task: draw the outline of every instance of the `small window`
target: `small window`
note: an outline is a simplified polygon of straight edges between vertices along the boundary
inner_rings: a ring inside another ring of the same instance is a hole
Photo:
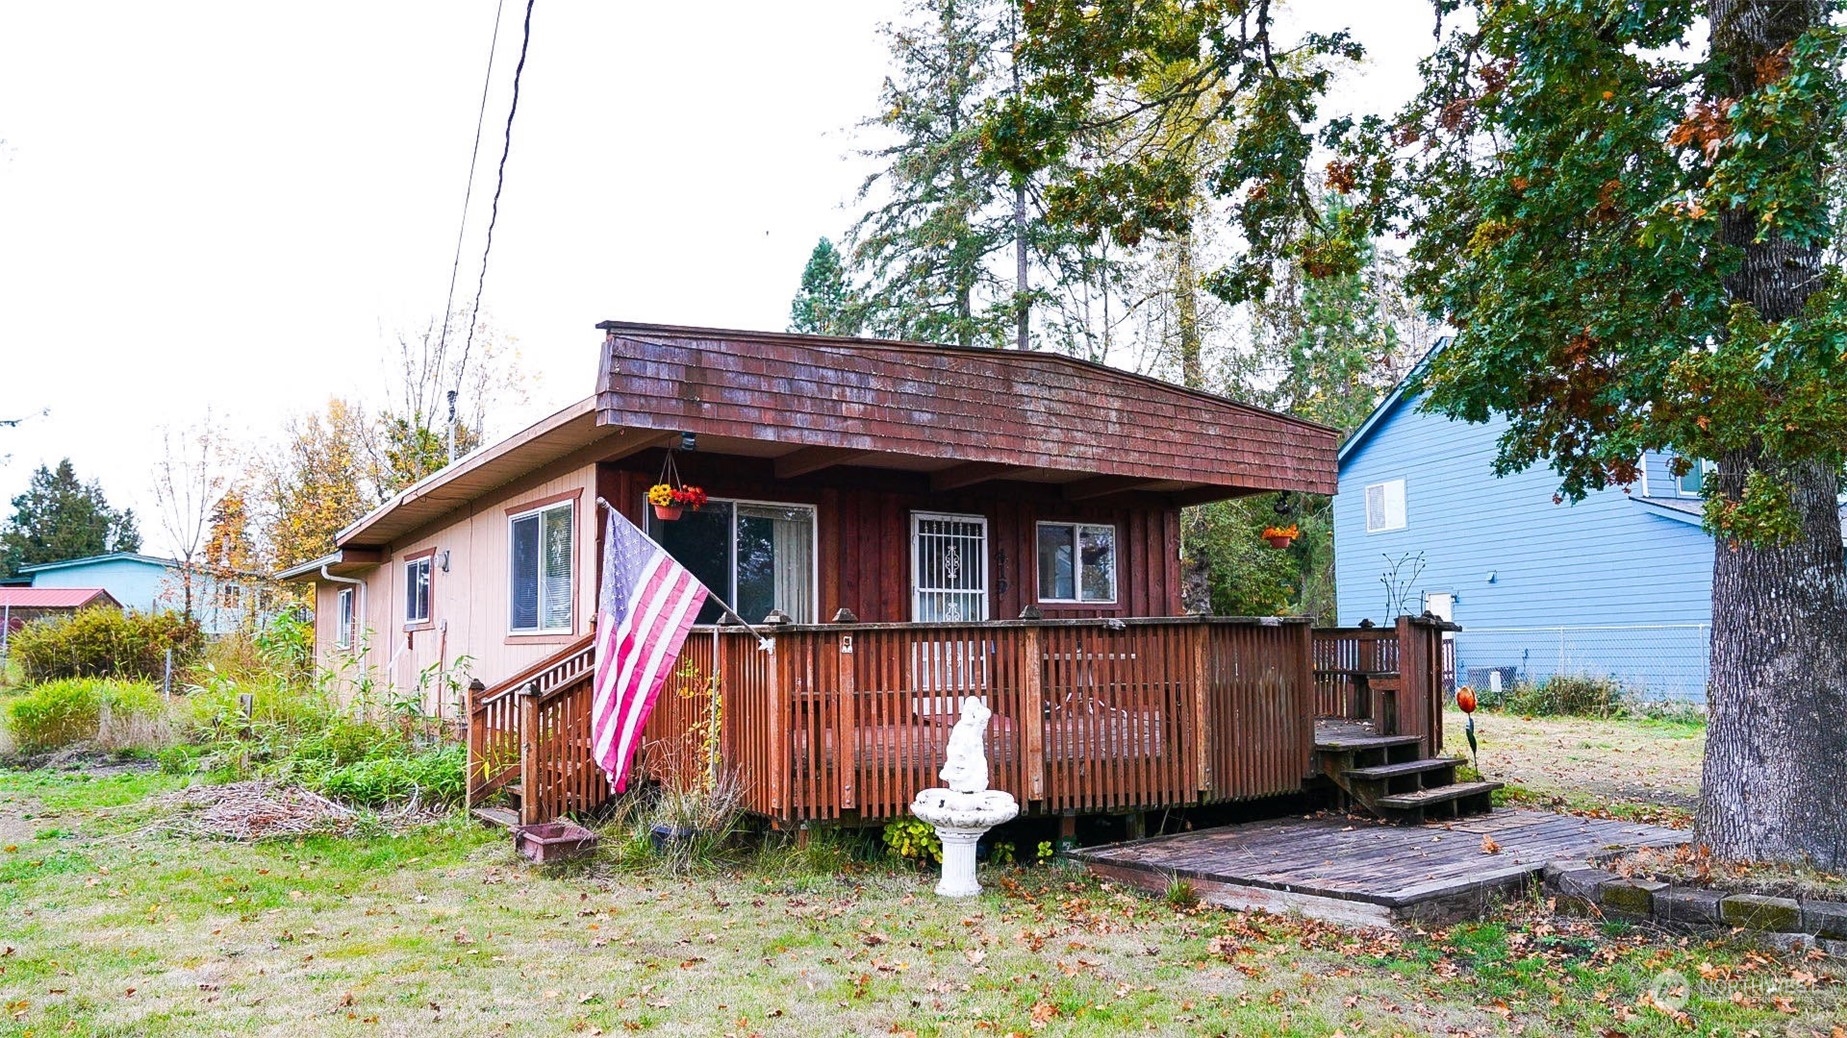
[[[430,609],[432,575],[431,571],[432,555],[426,554],[421,557],[409,560],[405,564],[405,603],[404,622],[407,626],[428,624],[431,617]]]
[[[355,615],[354,603],[355,589],[351,587],[344,587],[338,590],[336,598],[336,616],[335,647],[342,649],[350,648],[353,642]]]
[[[1689,467],[1686,473],[1677,478],[1677,488],[1678,496],[1687,497],[1702,497],[1704,492],[1704,478],[1717,468],[1713,462],[1701,460],[1688,459]]]
[[[1115,526],[1043,522],[1038,524],[1038,599],[1045,602],[1114,603],[1116,598]]]
[[[569,633],[573,628],[574,501],[565,501],[511,517],[510,524],[510,599],[509,630],[514,633]]]
[[[1399,479],[1370,485],[1365,488],[1366,532],[1371,533],[1404,529],[1406,525],[1405,480]]]

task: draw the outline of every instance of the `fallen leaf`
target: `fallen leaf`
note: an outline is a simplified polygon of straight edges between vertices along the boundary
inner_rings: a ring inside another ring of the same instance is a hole
[[[1481,849],[1484,854],[1498,854],[1502,849],[1500,844],[1493,839],[1491,835],[1484,834],[1481,843]]]

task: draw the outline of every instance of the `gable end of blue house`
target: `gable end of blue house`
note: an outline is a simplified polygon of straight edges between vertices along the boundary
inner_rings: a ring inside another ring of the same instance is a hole
[[[1578,502],[1555,503],[1557,475],[1543,466],[1497,478],[1492,467],[1504,420],[1473,425],[1418,411],[1419,398],[1398,390],[1388,397],[1339,451],[1339,491],[1334,503],[1337,606],[1342,625],[1386,621],[1400,598],[1407,612],[1436,611],[1463,626],[1453,645],[1456,681],[1488,684],[1496,670],[1502,677],[1539,682],[1559,673],[1614,679],[1654,698],[1704,698],[1709,626],[1713,539],[1701,528],[1698,496],[1678,494],[1664,457],[1645,458],[1650,487],[1605,488]],[[1386,579],[1395,566],[1398,586],[1389,589]]]

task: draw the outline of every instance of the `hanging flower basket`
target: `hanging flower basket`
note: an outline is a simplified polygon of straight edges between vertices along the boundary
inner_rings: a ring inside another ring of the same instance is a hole
[[[708,495],[700,486],[681,483],[671,450],[665,461],[659,482],[651,487],[646,496],[658,519],[669,521],[680,519],[685,509],[699,510],[708,502]]]
[[[1291,524],[1286,527],[1271,526],[1264,529],[1261,535],[1275,549],[1287,549],[1299,535],[1299,529],[1297,525]]]

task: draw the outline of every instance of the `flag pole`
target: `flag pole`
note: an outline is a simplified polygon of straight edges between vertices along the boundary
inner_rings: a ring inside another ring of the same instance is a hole
[[[724,614],[737,622],[758,639],[760,649],[768,649],[773,638],[746,620],[725,600],[701,582],[701,586],[705,588],[708,598],[720,606]],[[599,495],[596,499],[598,505],[614,514],[620,515],[612,504]],[[649,537],[646,531],[637,527],[642,536],[665,552],[667,550]]]

